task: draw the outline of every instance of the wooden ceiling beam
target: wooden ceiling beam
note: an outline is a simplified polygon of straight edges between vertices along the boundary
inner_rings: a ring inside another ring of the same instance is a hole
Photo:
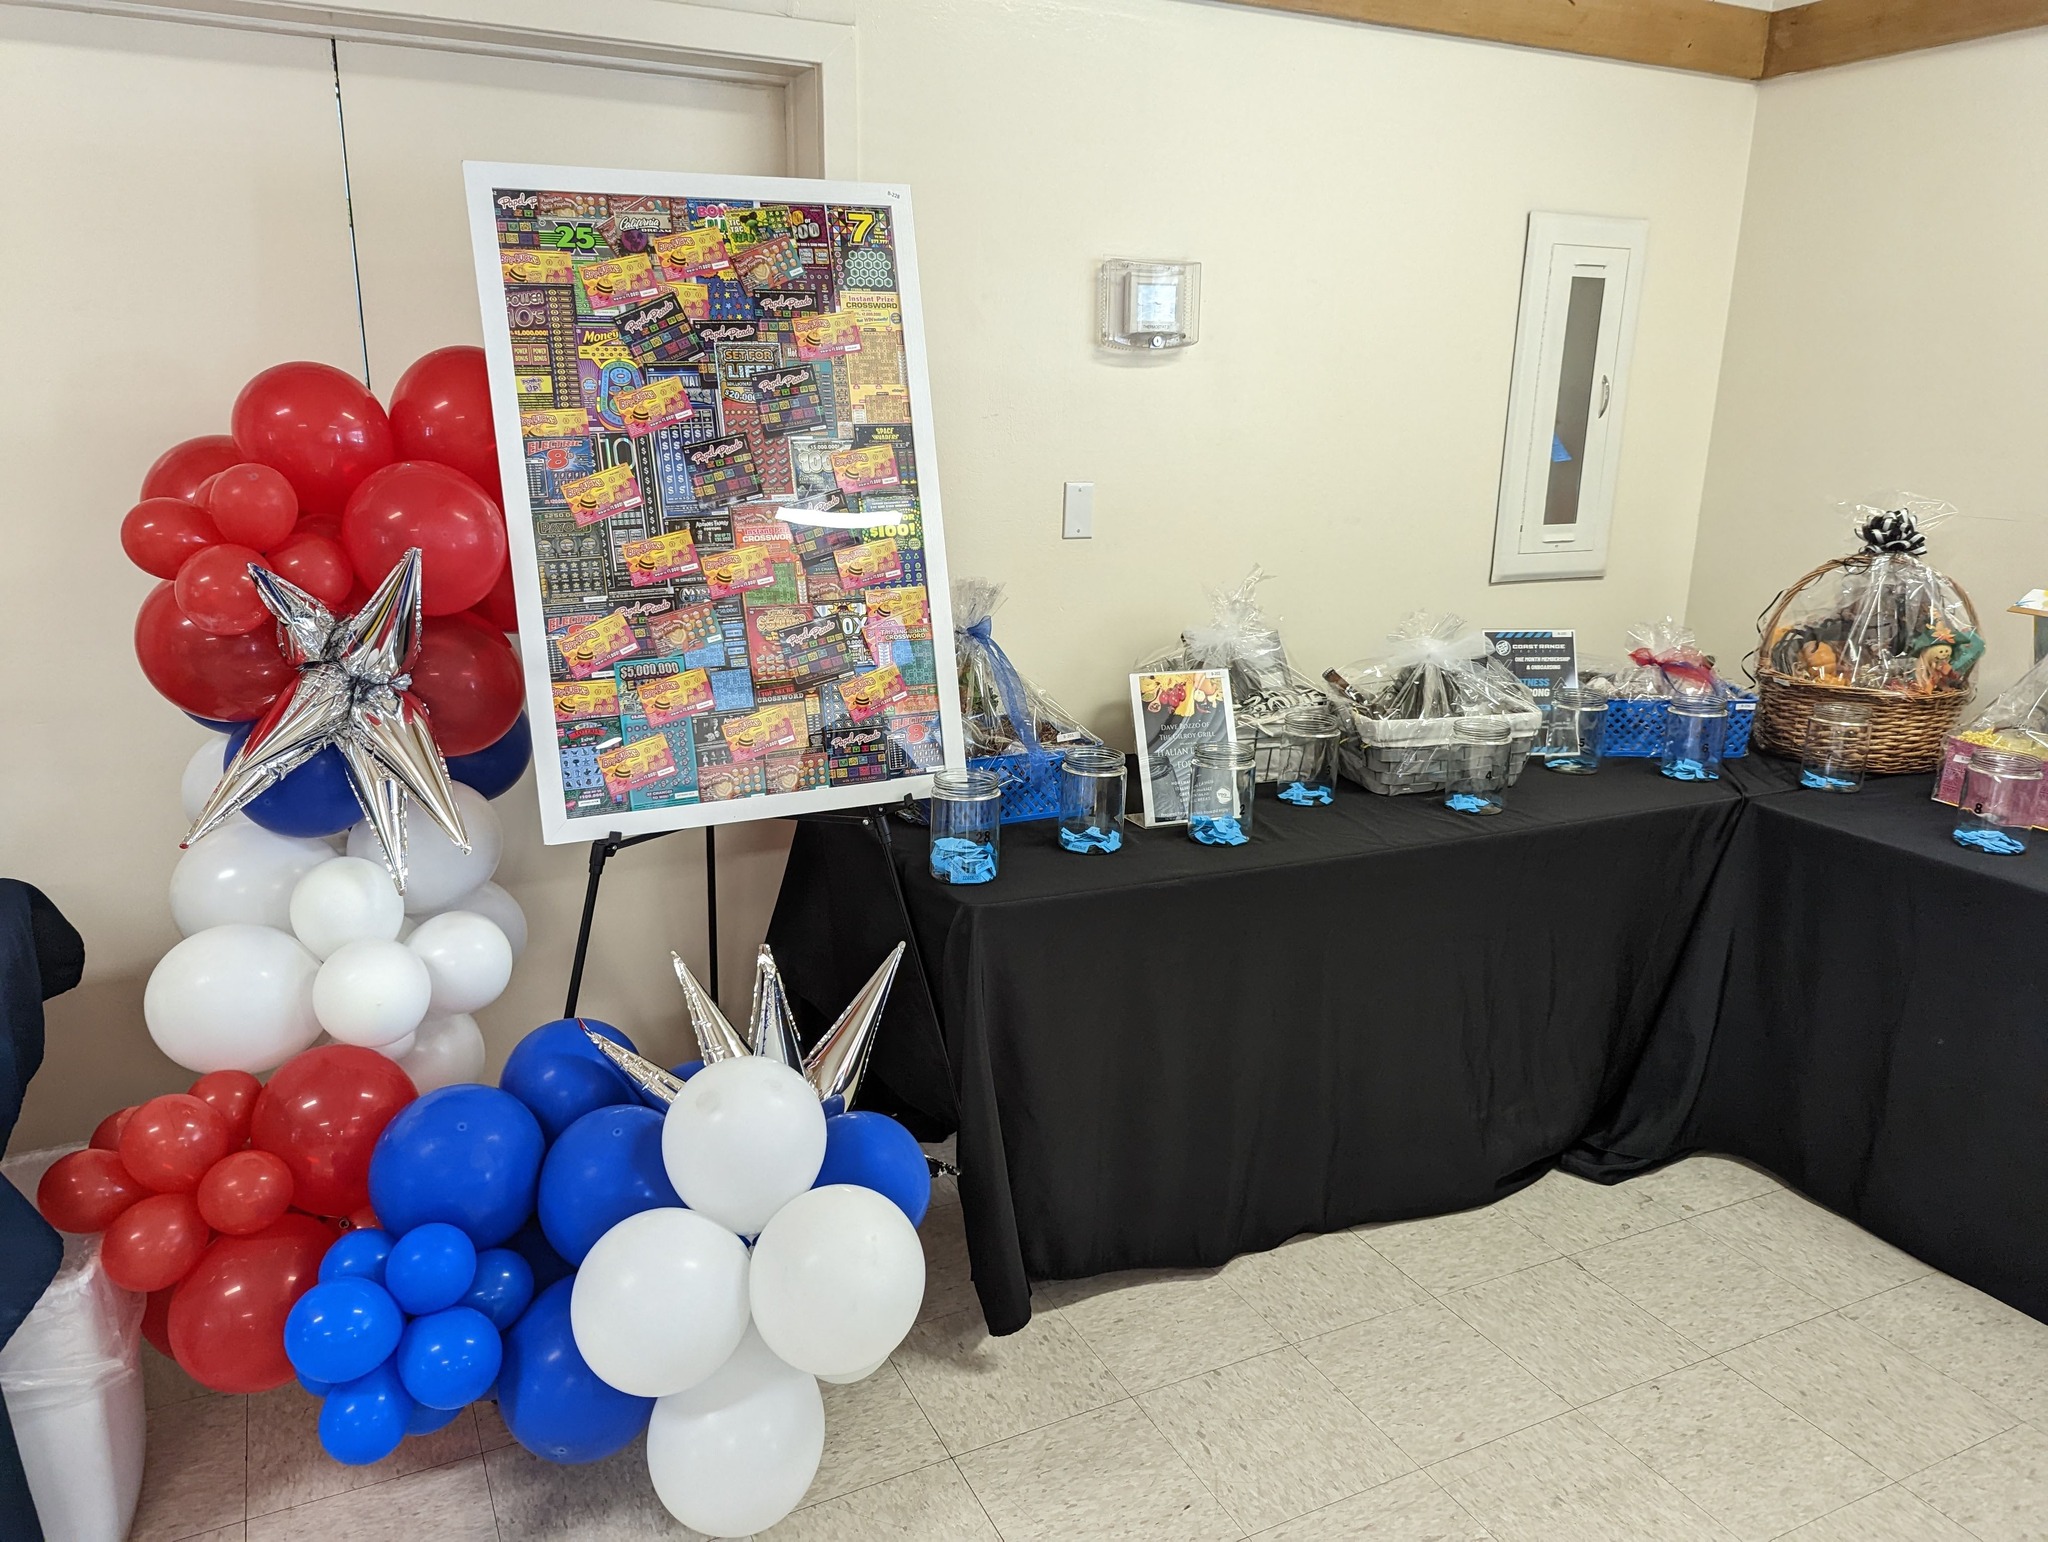
[[[2048,0],[1817,0],[1771,15],[1763,77],[1769,78],[1880,58],[2048,25]]]
[[[1529,47],[1755,81],[2048,25],[2048,0],[1816,0],[1772,13],[1714,0],[1231,0],[1241,5],[1489,42]]]
[[[1771,14],[1713,0],[1234,0],[1245,5],[1469,39],[1531,47],[1750,80],[1761,77]]]

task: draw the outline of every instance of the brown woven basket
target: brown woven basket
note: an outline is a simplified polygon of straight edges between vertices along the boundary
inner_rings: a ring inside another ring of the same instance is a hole
[[[1833,570],[1866,564],[1869,558],[1859,555],[1824,562],[1787,589],[1760,628],[1755,677],[1760,692],[1752,739],[1764,752],[1795,757],[1802,752],[1812,708],[1825,701],[1854,701],[1871,708],[1869,754],[1865,769],[1874,774],[1928,773],[1938,769],[1944,740],[1953,731],[1973,693],[1971,687],[1927,696],[1845,686],[1822,686],[1794,680],[1769,667],[1769,650],[1787,608],[1802,592]],[[1968,612],[1973,630],[1977,627],[1977,613],[1966,591],[1950,580]]]

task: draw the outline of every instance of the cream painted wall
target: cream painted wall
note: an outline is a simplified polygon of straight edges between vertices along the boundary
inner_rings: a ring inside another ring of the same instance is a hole
[[[2048,439],[2040,424],[2048,389],[2048,286],[2041,275],[2048,228],[2042,147],[2048,140],[2048,33],[2033,32],[1766,83],[1762,88],[1722,383],[1689,608],[1707,644],[1732,659],[1754,646],[1756,614],[1781,586],[1848,545],[1830,502],[1890,485],[1947,497],[1965,514],[1931,534],[1931,558],[1971,591],[1990,647],[1980,675],[1980,698],[2016,677],[2031,659],[2028,623],[2003,612],[2023,591],[2048,582]]]
[[[1629,622],[1683,607],[1741,205],[1754,91],[1748,84],[1179,0],[861,0],[862,173],[914,187],[952,570],[1010,585],[996,628],[1020,667],[1114,741],[1130,744],[1126,670],[1206,614],[1205,589],[1232,584],[1257,561],[1294,659],[1314,672],[1361,657],[1411,608],[1456,609],[1476,624],[1581,627],[1587,647],[1617,651]],[[1651,242],[1607,579],[1489,587],[1487,580],[1527,212],[1536,208],[1649,217]],[[1179,356],[1128,361],[1092,345],[1095,263],[1111,255],[1203,261],[1203,340]],[[1096,538],[1059,539],[1061,483],[1096,483]]]
[[[1204,592],[1261,561],[1297,661],[1316,669],[1358,656],[1411,606],[1453,607],[1489,625],[1570,625],[1611,649],[1629,622],[1684,603],[1749,149],[1754,88],[1725,81],[1176,0],[859,0],[861,174],[915,187],[953,568],[1010,583],[1000,629],[1021,665],[1114,739],[1128,739],[1124,670],[1205,612]],[[81,311],[20,285],[2,299],[6,339],[32,356],[118,358],[176,389],[138,391],[111,430],[25,375],[5,386],[0,421],[18,475],[2,515],[26,560],[0,570],[0,611],[9,643],[64,636],[71,678],[11,710],[0,752],[0,870],[41,883],[84,928],[93,952],[86,988],[52,1004],[51,1058],[33,1087],[16,1145],[77,1137],[104,1110],[185,1080],[150,1048],[138,1011],[146,972],[174,939],[163,894],[180,828],[175,779],[199,736],[149,691],[131,659],[126,621],[148,585],[121,560],[113,531],[152,448],[219,425],[237,384],[257,367],[290,356],[359,360],[325,43],[0,9],[0,69],[24,85],[0,101],[8,144],[37,143],[0,215],[15,251],[40,249],[19,224],[122,202],[151,211],[151,241],[176,254],[221,238],[275,255],[250,273],[246,304],[195,300],[188,265],[128,273]],[[464,154],[777,170],[764,92],[343,45],[342,61],[373,379],[382,390],[419,350],[476,336],[475,298],[460,270],[456,164]],[[1486,581],[1526,213],[1539,208],[1649,217],[1650,252],[1608,579],[1489,589]],[[701,839],[684,834],[624,856],[609,880],[586,1009],[628,1023],[663,1055],[684,1045],[663,952],[701,947]],[[559,1003],[583,875],[581,848],[541,849],[526,788],[501,803],[514,830],[502,877],[535,919],[535,941],[506,999],[484,1016],[495,1057]],[[1118,362],[1092,346],[1093,267],[1108,255],[1188,256],[1205,262],[1204,341],[1182,358]],[[773,901],[787,827],[753,825],[719,838],[730,997]],[[1069,478],[1098,484],[1097,539],[1059,540],[1059,488]],[[51,574],[88,574],[109,621],[87,633]],[[622,101],[659,131],[621,138]],[[188,217],[166,191],[203,189]]]

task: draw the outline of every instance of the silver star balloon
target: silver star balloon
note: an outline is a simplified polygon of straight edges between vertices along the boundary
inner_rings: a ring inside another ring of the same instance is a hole
[[[842,1110],[851,1106],[870,1057],[878,1025],[906,945],[898,943],[806,1057],[785,1059],[781,1047],[782,1024],[787,1027],[789,1057],[797,1056],[794,1022],[772,954],[764,945],[758,956],[753,1024],[758,1030],[764,1022],[776,1025],[765,1052],[758,1043],[751,1046],[719,1010],[676,953],[671,955],[704,1063],[760,1053],[800,1070],[830,1112],[835,1099]],[[593,1043],[637,1085],[664,1102],[671,1102],[681,1086],[670,1073],[585,1028]]]
[[[755,1055],[774,1059],[794,1070],[802,1070],[803,1058],[795,1022],[779,972],[769,947],[764,943],[758,950],[755,982],[749,1019],[750,1047]]]
[[[338,751],[357,799],[376,833],[395,885],[403,893],[407,870],[406,817],[408,799],[415,800],[461,850],[469,849],[451,780],[431,730],[425,706],[408,689],[422,634],[421,551],[413,549],[393,568],[362,608],[351,617],[337,618],[315,597],[255,563],[248,568],[260,597],[278,621],[280,648],[299,676],[256,723],[181,844],[189,847],[330,744]]]

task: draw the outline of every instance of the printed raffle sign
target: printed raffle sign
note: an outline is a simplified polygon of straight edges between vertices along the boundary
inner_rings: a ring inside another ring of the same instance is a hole
[[[957,697],[909,194],[899,187],[470,163],[465,167],[546,839],[563,842],[925,796],[933,769],[960,762]]]

